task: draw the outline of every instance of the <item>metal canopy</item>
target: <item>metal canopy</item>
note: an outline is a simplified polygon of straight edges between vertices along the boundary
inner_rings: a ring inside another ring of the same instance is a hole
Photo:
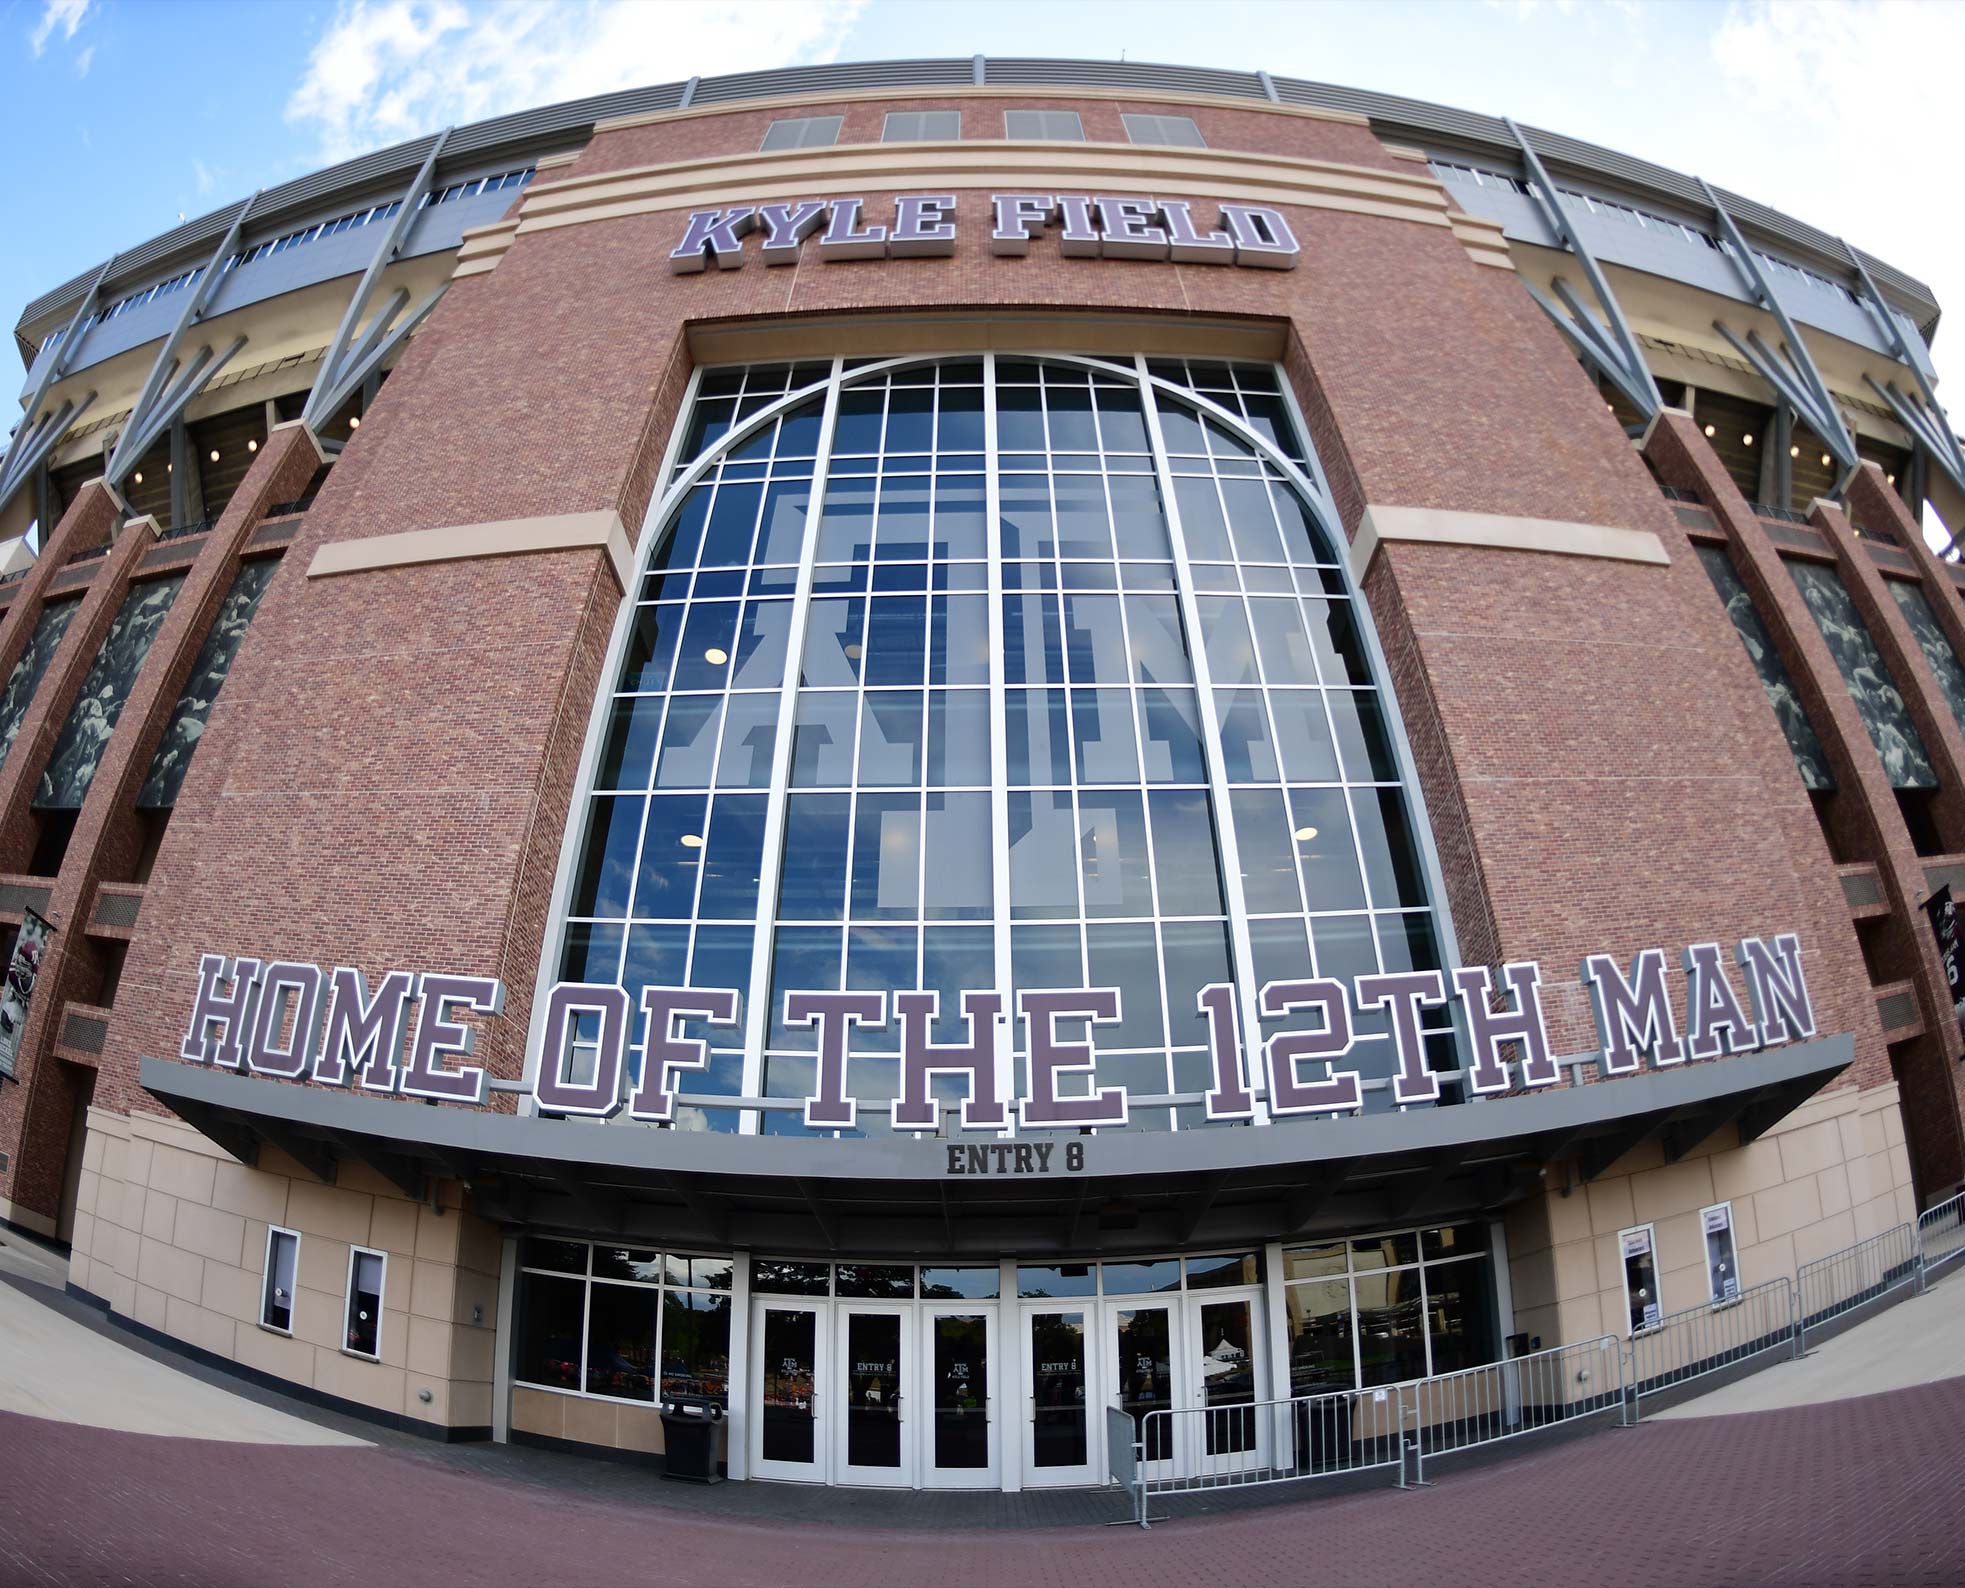
[[[1769,1129],[1852,1061],[1853,1037],[1847,1035],[1634,1077],[1425,1110],[1248,1127],[1042,1138],[1052,1144],[1049,1173],[949,1173],[951,1151],[995,1139],[883,1137],[843,1140],[669,1130],[415,1104],[144,1057],[140,1084],[222,1148],[250,1163],[265,1140],[323,1178],[340,1162],[364,1163],[406,1190],[436,1176],[463,1182],[471,1210],[508,1226],[693,1246],[868,1257],[1106,1255],[1323,1235],[1489,1214],[1539,1188],[1545,1167],[1573,1158],[1586,1181],[1640,1143],[1661,1139],[1670,1162],[1734,1123],[1747,1141]],[[1083,1172],[1062,1171],[1066,1146],[1084,1146]]]

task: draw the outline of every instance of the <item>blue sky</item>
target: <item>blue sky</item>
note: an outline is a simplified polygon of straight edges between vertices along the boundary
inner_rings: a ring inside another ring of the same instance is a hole
[[[1950,72],[1909,70],[1916,61],[1965,60],[1965,5],[1872,0],[1698,1],[1458,0],[1454,3],[1253,0],[934,3],[928,0],[295,0],[277,4],[119,0],[0,0],[0,92],[15,146],[0,201],[0,307],[9,329],[29,298],[168,226],[329,161],[443,125],[615,87],[808,61],[983,53],[1127,58],[1253,69],[1369,87],[1516,117],[1694,172],[1836,231],[1930,283],[1955,314],[1965,313],[1965,251],[1957,248],[1956,166],[1965,120]],[[1939,337],[1937,361],[1965,373],[1965,330]],[[6,337],[0,373],[18,383],[18,355]]]

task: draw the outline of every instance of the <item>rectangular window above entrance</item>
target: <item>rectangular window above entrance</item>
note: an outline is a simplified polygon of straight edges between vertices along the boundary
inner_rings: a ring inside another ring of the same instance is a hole
[[[832,146],[837,143],[843,118],[839,116],[798,117],[772,120],[761,146],[762,152]]]

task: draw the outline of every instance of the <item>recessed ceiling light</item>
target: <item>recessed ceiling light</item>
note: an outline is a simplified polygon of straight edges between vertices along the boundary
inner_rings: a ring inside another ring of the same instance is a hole
[[[1743,434],[1743,443],[1749,447],[1754,444],[1754,438],[1751,433]]]
[[[1295,840],[1299,842],[1308,842],[1314,840],[1318,834],[1318,829],[1313,826],[1304,826],[1295,830],[1294,835]]]
[[[211,462],[216,463],[220,461],[220,453],[218,449],[211,449],[209,456]]]
[[[1709,438],[1715,436],[1716,432],[1716,427],[1712,424],[1708,424],[1704,426],[1704,434]]]
[[[1832,460],[1830,454],[1825,453],[1821,455],[1821,464],[1824,468],[1830,466]]]
[[[140,470],[134,474],[134,483],[141,485],[144,477]]]
[[[1791,445],[1790,452],[1790,457],[1799,457],[1799,449],[1798,445]]]
[[[863,653],[862,646],[856,643],[845,646],[844,654],[849,660],[859,660]]]
[[[680,844],[685,848],[698,849],[703,847],[704,841],[702,836],[694,833],[686,833],[680,837]]]
[[[351,431],[359,428],[360,422],[360,418],[351,416],[349,423]]]
[[[704,651],[704,659],[712,665],[721,665],[728,661],[728,654],[722,648],[710,647]]]
[[[258,447],[258,443],[256,439],[249,439],[248,444],[248,449],[249,453],[256,453]]]

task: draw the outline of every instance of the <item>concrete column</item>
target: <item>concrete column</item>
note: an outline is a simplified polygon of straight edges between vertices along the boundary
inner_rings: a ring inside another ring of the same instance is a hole
[[[1024,1487],[1023,1448],[1022,1444],[1027,1392],[1023,1372],[1023,1324],[1018,1295],[1017,1263],[1006,1257],[999,1262],[999,1319],[997,1349],[997,1396],[992,1409],[998,1446],[1002,1490],[1013,1494]],[[1093,1347],[1088,1337],[1088,1352]]]
[[[727,1477],[735,1482],[748,1479],[749,1434],[756,1411],[750,1403],[756,1386],[752,1381],[750,1335],[751,1307],[751,1254],[745,1250],[732,1253],[732,1276],[726,1447]]]

